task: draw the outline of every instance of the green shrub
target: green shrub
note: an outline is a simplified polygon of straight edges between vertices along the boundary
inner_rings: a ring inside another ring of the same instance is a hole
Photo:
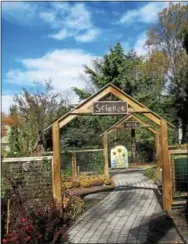
[[[72,220],[74,220],[79,216],[85,211],[85,204],[83,200],[79,197],[75,196],[70,196],[68,195],[63,197],[63,204],[65,207],[64,212],[67,216],[69,218]]]
[[[145,169],[144,174],[144,175],[155,182],[155,183],[160,184],[162,183],[162,181],[160,167],[153,167]]]
[[[155,169],[153,168],[147,168],[146,170],[145,168],[144,174],[145,176],[152,180],[155,180]]]

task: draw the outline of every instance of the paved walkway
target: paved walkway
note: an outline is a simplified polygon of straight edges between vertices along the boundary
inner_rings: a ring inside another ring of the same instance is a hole
[[[83,215],[81,217],[69,231],[69,242],[74,243],[145,243],[150,220],[153,213],[160,212],[162,211],[154,192],[156,186],[144,176],[142,172],[127,173],[119,174],[112,176],[117,187],[117,189],[112,192]]]

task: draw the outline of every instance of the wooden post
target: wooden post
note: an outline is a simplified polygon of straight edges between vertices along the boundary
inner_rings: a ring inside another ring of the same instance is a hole
[[[157,166],[161,166],[162,164],[161,154],[160,141],[160,135],[158,130],[155,135],[155,140],[156,154],[156,158]]]
[[[53,135],[53,152],[52,169],[52,174],[53,192],[53,196],[56,200],[58,205],[61,206],[62,204],[62,200],[61,183],[61,173],[60,156],[60,144],[59,127],[59,123],[57,122],[56,121],[53,125],[52,131]]]
[[[163,208],[166,212],[167,211],[171,210],[172,202],[172,185],[171,170],[169,157],[168,144],[168,139],[167,122],[163,119],[161,119],[161,147],[162,165],[163,191]]]
[[[175,161],[170,158],[172,167],[172,180],[173,194],[176,192],[176,181],[175,168]]]
[[[104,168],[104,173],[108,178],[109,176],[109,169],[108,154],[108,135],[106,132],[103,137],[104,154],[104,165],[105,163]]]
[[[77,171],[76,158],[76,152],[72,152],[72,177],[75,178],[77,177]]]

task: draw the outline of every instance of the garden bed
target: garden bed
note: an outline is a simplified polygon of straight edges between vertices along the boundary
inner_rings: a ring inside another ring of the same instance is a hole
[[[62,182],[62,190],[63,192],[67,192],[71,195],[81,195],[89,193],[108,189],[113,189],[114,187],[112,180],[107,177],[103,175],[82,175],[77,178],[67,177],[63,177]]]

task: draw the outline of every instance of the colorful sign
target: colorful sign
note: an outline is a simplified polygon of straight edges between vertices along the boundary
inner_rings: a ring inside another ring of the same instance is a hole
[[[126,148],[126,147],[120,145],[118,146],[114,147],[116,148],[111,149],[111,168],[128,168],[128,152]]]

